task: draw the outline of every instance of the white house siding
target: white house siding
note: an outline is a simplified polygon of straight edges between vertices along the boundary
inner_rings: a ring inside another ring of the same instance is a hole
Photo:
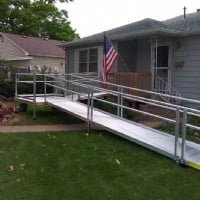
[[[15,67],[22,67],[35,66],[39,65],[40,67],[44,66],[44,65],[53,70],[55,66],[56,67],[59,69],[59,73],[65,73],[65,59],[63,58],[54,57],[42,56],[38,56],[30,55],[30,57],[34,57],[30,60],[13,60],[12,62]],[[0,59],[10,59],[24,57],[24,58],[27,57],[22,49],[6,38],[4,37],[2,38],[0,38]]]
[[[172,84],[177,90],[181,92],[182,96],[189,98],[197,99],[200,100],[200,37],[198,36],[192,37],[186,37],[179,40],[178,45],[175,45],[174,52],[174,62],[172,72]],[[183,62],[185,66],[179,66],[175,65],[179,62]]]
[[[64,58],[50,57],[38,56],[34,56],[34,58],[33,59],[29,61],[29,63],[31,66],[35,66],[39,65],[41,67],[45,66],[49,68],[53,71],[55,67],[58,68],[59,73],[60,73],[64,74],[65,72],[65,60]]]
[[[21,49],[13,44],[12,42],[7,39],[8,38],[2,37],[4,38],[0,38],[0,59],[5,59],[13,57],[21,57],[25,56],[25,52]]]
[[[12,62],[14,66],[19,68],[22,67],[27,67],[32,66],[32,67],[36,66],[40,66],[41,69],[44,66],[48,66],[46,67],[51,68],[52,72],[56,66],[57,67],[59,72],[60,73],[64,74],[65,72],[65,67],[64,60],[65,62],[64,58],[57,58],[47,57],[33,56],[35,57],[31,60],[24,60],[12,61]]]

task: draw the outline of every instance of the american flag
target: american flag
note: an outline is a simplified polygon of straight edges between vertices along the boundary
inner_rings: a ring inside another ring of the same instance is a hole
[[[103,75],[102,76],[103,82],[107,82],[107,77],[112,67],[118,56],[118,55],[117,51],[113,48],[112,44],[106,36],[104,33],[104,38],[103,55],[103,73],[102,71]]]

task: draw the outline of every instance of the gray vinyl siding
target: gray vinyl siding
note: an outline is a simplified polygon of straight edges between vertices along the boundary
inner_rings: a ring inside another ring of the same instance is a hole
[[[151,43],[149,41],[145,40],[138,40],[137,43],[137,54],[136,71],[139,72],[150,72],[151,70]]]
[[[172,85],[181,93],[183,97],[191,98],[200,100],[200,37],[197,36],[193,37],[182,38],[179,42],[181,46],[174,48],[174,65],[177,61],[184,62],[184,66],[182,67],[175,67],[173,64],[172,73]]]
[[[119,43],[118,48],[118,49],[120,56],[118,63],[118,71],[122,71],[141,72],[150,72],[151,70],[151,44],[149,41],[145,40],[140,40],[136,41],[131,41],[123,42]]]
[[[136,71],[136,64],[137,46],[136,41],[128,41],[120,43],[119,43],[118,47],[118,51],[120,55],[119,59],[118,60],[118,71]]]
[[[73,49],[67,49],[66,54],[66,70],[65,68],[66,72],[67,73],[74,73],[75,71],[75,50]]]

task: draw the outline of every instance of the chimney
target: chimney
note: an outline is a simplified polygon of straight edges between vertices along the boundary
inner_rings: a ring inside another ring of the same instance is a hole
[[[186,17],[186,9],[185,5],[183,9],[184,11],[184,20]]]

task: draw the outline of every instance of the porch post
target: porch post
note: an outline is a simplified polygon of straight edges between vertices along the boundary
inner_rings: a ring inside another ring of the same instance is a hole
[[[155,83],[157,82],[155,82],[157,78],[157,51],[158,43],[158,39],[157,37],[153,38],[152,36],[151,41],[151,64],[152,80],[152,91],[156,90],[155,89]],[[154,46],[155,48],[155,53],[154,50]]]

